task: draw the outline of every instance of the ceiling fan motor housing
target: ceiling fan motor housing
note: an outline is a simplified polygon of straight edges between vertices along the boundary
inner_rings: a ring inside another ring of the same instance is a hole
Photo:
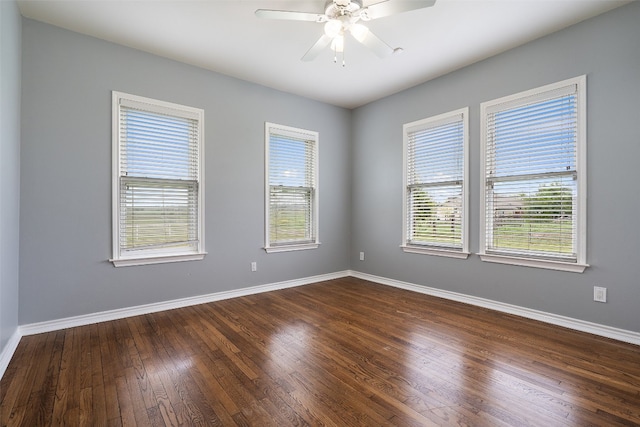
[[[325,15],[330,19],[336,19],[342,16],[348,16],[357,11],[361,9],[363,4],[361,0],[327,0],[325,8]]]

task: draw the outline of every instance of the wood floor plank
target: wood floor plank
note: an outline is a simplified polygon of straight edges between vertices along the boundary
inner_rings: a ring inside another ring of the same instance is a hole
[[[23,420],[23,424],[42,425],[49,425],[51,421],[51,415],[53,411],[53,406],[57,389],[64,342],[66,333],[63,331],[59,331],[53,335],[53,344],[51,349],[42,349],[42,366],[45,366],[45,359],[49,358],[43,382],[37,381],[38,385],[31,394],[26,409],[26,416]]]
[[[117,398],[117,394],[115,391],[115,377],[120,375],[124,371],[124,367],[118,363],[118,352],[116,336],[113,329],[114,325],[117,321],[98,323],[98,329],[102,370],[102,380],[105,390],[105,405],[107,414],[114,414],[119,412],[119,408]],[[110,415],[108,418],[111,419]]]
[[[318,283],[22,338],[0,384],[0,426],[97,425],[115,426],[132,425],[168,426],[191,425],[222,426],[517,426],[640,426],[640,347],[477,307],[376,284],[352,277]]]
[[[381,397],[377,411],[391,418],[394,413],[403,412],[406,417],[413,417],[413,421],[424,418],[411,407],[405,407],[399,403],[408,400],[412,393],[396,387],[388,381],[387,375],[369,363],[373,353],[368,349],[359,345],[357,336],[349,337],[342,336],[346,325],[351,321],[347,321],[338,332],[330,335],[322,334],[316,335],[319,339],[318,344],[324,348],[325,361],[315,359],[314,364],[320,365],[324,363],[331,364],[336,362],[349,368],[344,372],[348,375],[342,377],[344,383],[343,388],[352,387],[355,395],[365,396],[369,397],[375,395],[382,390]],[[300,312],[292,306],[285,306],[285,311]],[[366,408],[373,406],[373,401],[367,405],[360,406]],[[386,403],[388,407],[387,412],[382,408]],[[362,350],[369,350],[366,354],[362,354]],[[353,339],[355,347],[350,345]],[[396,406],[391,402],[397,402]],[[360,361],[354,364],[353,361]]]
[[[0,420],[3,425],[20,425],[27,415],[27,422],[30,415],[27,411],[30,398],[34,395],[33,391],[42,388],[38,377],[43,373],[38,371],[45,365],[45,361],[48,356],[45,352],[49,343],[54,342],[54,336],[47,334],[39,334],[20,341],[13,360],[31,360],[34,364],[20,364],[11,370],[11,375],[1,380],[0,387],[6,390],[5,396],[0,404]],[[11,364],[7,370],[11,368]]]
[[[154,390],[153,386],[155,382],[148,369],[154,367],[153,360],[155,352],[150,342],[151,339],[148,327],[148,323],[144,322],[144,316],[135,316],[127,320],[131,334],[136,344],[134,347],[129,347],[129,356],[131,359],[138,385],[141,394],[145,405],[148,410],[155,408],[157,410],[158,400],[158,396]],[[165,396],[166,392],[162,390],[159,396]],[[161,415],[159,411],[152,411],[153,414]]]
[[[165,333],[161,325],[165,323],[164,318],[164,313],[157,313],[153,316],[145,316],[145,319],[156,335],[152,341],[153,353],[149,358],[144,361],[148,373],[152,374],[153,389],[164,419],[166,424],[173,425],[181,425],[187,422],[189,416],[189,412],[184,403],[174,383],[173,374],[179,375],[180,366],[176,367],[175,363],[167,353],[164,344],[166,340]],[[180,364],[180,360],[176,361]]]

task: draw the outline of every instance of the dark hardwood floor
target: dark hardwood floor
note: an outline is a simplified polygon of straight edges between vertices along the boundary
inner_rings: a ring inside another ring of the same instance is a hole
[[[640,425],[640,347],[472,306],[405,291],[352,278],[346,278],[311,285],[42,334],[23,337],[0,384],[0,421],[3,426],[199,425],[244,426],[384,426],[468,425],[473,426],[619,426]]]

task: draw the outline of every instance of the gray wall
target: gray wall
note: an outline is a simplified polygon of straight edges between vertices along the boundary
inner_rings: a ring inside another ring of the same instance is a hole
[[[633,258],[640,252],[640,232],[633,213],[640,211],[638,192],[640,147],[640,56],[637,51],[640,44],[640,3],[635,3],[353,111],[345,110],[276,91],[29,20],[23,20],[23,78],[19,324],[25,324],[350,269],[385,277],[434,287],[640,332],[640,287]],[[401,241],[402,163],[402,124],[470,105],[471,155],[471,251],[478,251],[479,184],[479,103],[582,74],[588,74],[588,262],[592,265],[583,275],[481,262],[477,256],[462,260],[403,253],[399,247]],[[204,108],[206,112],[206,243],[209,254],[204,261],[115,269],[107,260],[111,255],[111,89]],[[268,255],[263,252],[263,126],[264,120],[320,131],[320,250]],[[609,288],[609,302],[604,304],[591,301],[594,284]],[[249,262],[258,261],[258,272],[250,273]],[[366,261],[358,261],[358,251],[366,251]]]
[[[18,257],[19,239],[20,175],[20,113],[21,63],[21,16],[14,1],[0,1],[0,175],[0,355],[4,349],[9,339],[18,327],[18,285],[19,261]]]
[[[353,191],[351,268],[362,272],[480,297],[602,324],[640,332],[640,282],[637,257],[640,252],[640,228],[638,224],[640,168],[638,164],[640,155],[640,3],[636,2],[536,41],[353,111]],[[479,103],[587,73],[588,102],[588,261],[591,265],[584,274],[561,272],[481,262],[476,255],[464,260],[403,253],[400,248],[402,223],[402,124],[470,105],[470,204],[470,246],[473,253],[479,249],[479,144]],[[593,285],[608,287],[609,303],[593,302]],[[366,251],[366,262],[358,261],[358,251]]]
[[[78,34],[35,21],[23,19],[22,173],[19,322],[24,324],[68,317],[346,270],[349,265],[349,218],[343,214],[350,203],[350,138],[351,113],[347,110],[298,97]],[[204,261],[117,268],[107,261],[111,256],[111,94],[112,89],[205,109],[206,257]],[[264,121],[319,131],[320,249],[268,255],[261,249],[264,245]],[[250,272],[250,262],[257,261],[258,272]]]

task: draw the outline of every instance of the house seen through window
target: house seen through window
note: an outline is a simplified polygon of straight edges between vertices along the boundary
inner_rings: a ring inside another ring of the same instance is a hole
[[[509,97],[484,103],[481,107],[483,124],[482,145],[484,155],[482,173],[483,177],[481,254],[484,260],[511,263],[581,272],[586,266],[586,209],[585,112],[586,80],[584,76]]]
[[[404,140],[404,205],[403,238],[402,247],[404,251],[461,258],[468,257],[468,189],[467,173],[468,169],[468,108],[405,124],[403,128]]]

